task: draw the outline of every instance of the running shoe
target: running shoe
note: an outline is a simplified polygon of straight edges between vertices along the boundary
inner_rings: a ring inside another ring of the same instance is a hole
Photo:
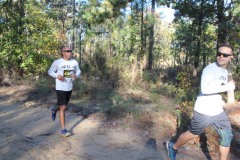
[[[61,135],[64,137],[69,137],[71,135],[66,129],[62,129],[64,130],[61,130]]]
[[[51,107],[50,109],[52,121],[55,121],[56,117],[56,112],[54,107]]]
[[[168,153],[168,157],[172,160],[176,160],[176,157],[177,151],[173,149],[173,147],[174,143],[170,142],[167,141],[166,144],[167,151]]]

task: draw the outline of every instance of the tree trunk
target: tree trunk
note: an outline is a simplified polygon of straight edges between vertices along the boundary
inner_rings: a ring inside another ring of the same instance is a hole
[[[226,39],[227,35],[226,25],[224,13],[224,1],[222,0],[217,0],[217,11],[218,27],[217,35],[218,41],[217,39],[218,44],[225,43],[226,43]]]
[[[145,48],[144,45],[144,1],[146,0],[141,0],[141,44],[140,55],[138,55],[138,61],[140,61],[144,53]]]
[[[199,16],[198,17],[198,24],[197,39],[197,43],[195,55],[194,64],[194,73],[193,75],[196,79],[197,75],[197,70],[199,66],[199,60],[201,49],[201,44],[202,30],[203,16],[203,12],[200,12]],[[201,8],[203,8],[203,3],[204,3],[202,0],[201,4]]]
[[[76,48],[75,47],[75,36],[76,32],[75,23],[75,17],[76,5],[75,0],[72,1],[73,5],[73,11],[72,12],[73,16],[72,14],[73,18],[72,23],[73,27],[73,31],[72,42],[72,49]]]
[[[24,0],[20,0],[18,5],[20,14],[19,25],[19,36],[20,38],[23,33],[24,27],[23,29],[24,25],[24,21],[23,20],[25,16],[25,13]],[[21,77],[23,77],[24,73],[24,72],[23,68],[19,67],[18,71],[18,75]],[[22,66],[21,65],[23,62],[22,54],[19,58],[18,62],[18,66]]]
[[[148,69],[150,70],[152,69],[153,61],[153,54],[154,38],[154,20],[150,28],[150,33],[149,44],[149,48],[148,63]],[[151,13],[154,19],[155,9],[155,0],[152,0],[152,8]]]

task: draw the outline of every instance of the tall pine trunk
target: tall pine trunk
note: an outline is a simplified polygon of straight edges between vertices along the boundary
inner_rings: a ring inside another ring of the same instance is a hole
[[[218,44],[226,43],[227,33],[225,18],[224,13],[224,1],[222,0],[217,0],[217,15],[218,25],[217,38],[218,38],[217,40]]]
[[[149,44],[149,48],[148,63],[148,69],[151,70],[153,65],[153,54],[154,38],[154,20],[153,21],[150,27],[150,31]],[[154,19],[155,9],[155,0],[152,0],[152,8],[151,12],[153,19]]]

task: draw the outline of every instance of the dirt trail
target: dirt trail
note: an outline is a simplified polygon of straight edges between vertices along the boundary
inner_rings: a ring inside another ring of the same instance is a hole
[[[5,88],[4,92],[0,87],[0,159],[3,160],[166,160],[168,159],[162,142],[157,142],[155,147],[147,142],[147,138],[143,138],[139,132],[119,126],[111,127],[107,126],[106,122],[102,122],[90,117],[85,119],[82,117],[72,113],[67,113],[66,120],[68,128],[72,133],[72,136],[65,138],[60,136],[59,128],[60,128],[58,117],[55,122],[51,121],[49,109],[38,107],[26,107],[20,102],[11,102],[11,90]],[[178,160],[202,160],[207,159],[199,148],[190,148],[186,146],[179,150]]]

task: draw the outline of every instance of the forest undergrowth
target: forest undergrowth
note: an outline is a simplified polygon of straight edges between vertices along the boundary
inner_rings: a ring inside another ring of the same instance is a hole
[[[144,74],[143,78],[137,77],[135,81],[131,83],[131,78],[120,79],[116,80],[108,79],[96,76],[83,75],[78,81],[74,82],[74,89],[68,111],[81,115],[85,117],[92,116],[102,121],[110,122],[114,125],[120,125],[127,128],[145,130],[145,137],[149,137],[157,141],[163,141],[168,140],[171,138],[174,140],[183,132],[187,130],[188,124],[192,114],[194,102],[199,91],[199,78],[189,78],[190,76],[185,72],[175,72],[171,70],[163,71],[168,74],[161,74],[164,72],[158,69],[154,72]],[[30,86],[27,92],[25,92],[21,99],[27,107],[30,106],[39,106],[48,108],[53,105],[56,105],[55,84],[53,78],[46,76],[31,79],[27,77],[25,80],[17,81],[15,86],[20,85]],[[218,137],[213,128],[208,128],[206,132],[199,137],[189,142],[188,145],[198,145],[208,155],[217,151],[217,141]],[[240,130],[238,124],[234,124],[234,131],[239,135]],[[240,144],[237,139],[232,142],[236,147]],[[233,148],[232,152],[239,155],[239,151]]]

